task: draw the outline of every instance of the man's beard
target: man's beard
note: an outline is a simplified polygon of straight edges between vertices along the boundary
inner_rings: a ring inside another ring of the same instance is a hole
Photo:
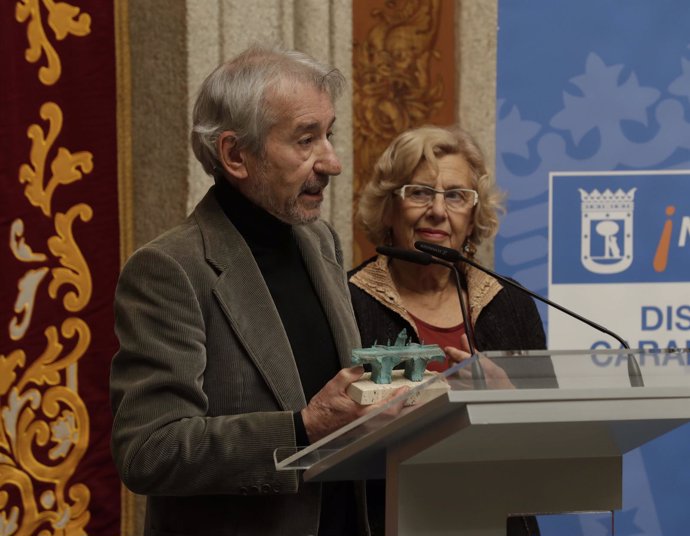
[[[320,215],[320,210],[314,210],[319,208],[323,201],[314,201],[305,206],[305,200],[300,203],[299,194],[282,201],[278,197],[275,191],[271,186],[271,179],[266,175],[266,166],[260,165],[256,174],[249,183],[248,197],[256,204],[280,220],[291,225],[298,225],[310,223],[317,220]],[[303,185],[299,193],[318,187],[323,190],[329,183],[329,176],[321,175]]]

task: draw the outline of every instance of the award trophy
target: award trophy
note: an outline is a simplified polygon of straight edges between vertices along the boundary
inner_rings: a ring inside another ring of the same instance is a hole
[[[351,384],[347,392],[352,399],[361,404],[366,405],[375,403],[390,396],[391,392],[403,386],[416,387],[422,382],[432,380],[437,373],[425,370],[429,361],[445,361],[445,354],[438,345],[426,345],[407,341],[407,332],[403,330],[398,335],[394,345],[374,345],[368,348],[356,349],[352,351],[352,364],[368,365],[372,371],[364,374],[361,379]],[[429,400],[447,391],[449,387],[445,381],[437,381],[430,384],[428,388],[418,391],[406,401],[404,405],[412,405]],[[404,369],[393,368],[404,362]]]

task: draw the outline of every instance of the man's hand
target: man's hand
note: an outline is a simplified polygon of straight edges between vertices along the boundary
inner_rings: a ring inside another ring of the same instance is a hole
[[[341,369],[309,402],[306,408],[301,411],[303,421],[310,443],[314,443],[345,425],[387,403],[389,399],[409,390],[406,386],[394,391],[389,398],[372,405],[361,405],[352,400],[346,392],[351,383],[360,379],[364,372],[364,368],[359,366]],[[399,403],[385,412],[394,415],[401,411],[404,401]]]

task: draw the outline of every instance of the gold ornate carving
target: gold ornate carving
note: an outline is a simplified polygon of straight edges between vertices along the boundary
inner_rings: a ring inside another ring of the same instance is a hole
[[[355,0],[353,7],[355,29],[364,28],[353,42],[353,123],[354,171],[353,189],[356,201],[359,193],[366,183],[376,161],[391,141],[404,130],[435,122],[451,123],[455,118],[451,116],[454,99],[452,94],[453,78],[444,82],[440,74],[442,67],[452,73],[453,44],[452,33],[448,33],[448,18],[452,16],[453,6],[451,1],[431,0]],[[354,227],[353,260],[357,264],[375,252],[359,227]]]
[[[7,356],[0,355],[0,396],[6,395],[9,390],[10,386],[14,384],[17,377],[15,370],[19,367],[25,365],[25,353],[21,350],[15,350]],[[4,433],[4,426],[0,430],[0,449],[8,447]]]
[[[46,348],[39,358],[33,361],[17,384],[17,389],[22,390],[31,384],[39,387],[43,385],[58,385],[63,377],[62,372],[79,360],[84,354],[91,341],[90,331],[87,324],[77,317],[66,318],[62,325],[60,333],[64,339],[72,339],[76,337],[76,341],[73,347],[60,359],[65,350],[64,345],[60,342],[56,326],[50,326],[45,330]]]
[[[89,444],[89,416],[87,408],[78,391],[76,366],[91,344],[91,332],[85,321],[70,315],[45,328],[45,348],[39,357],[32,356],[24,349],[17,349],[0,358],[0,536],[49,535],[82,536],[89,519],[90,490],[83,483],[71,482]],[[83,310],[91,299],[93,287],[89,266],[76,241],[74,220],[91,221],[93,209],[85,203],[76,203],[65,211],[53,216],[54,235],[47,238],[47,248],[52,256],[36,251],[25,237],[25,221],[16,217],[10,229],[9,247],[18,262],[43,264],[28,270],[18,281],[18,294],[9,328],[11,340],[22,341],[43,299],[62,300],[64,312],[72,314]],[[48,218],[53,214],[52,199],[56,188],[74,183],[93,170],[92,153],[84,151],[73,153],[60,146],[51,161],[49,155],[62,129],[63,112],[55,103],[47,102],[40,107],[40,116],[48,122],[47,133],[37,124],[32,124],[26,131],[32,142],[29,158],[31,164],[24,164],[19,168],[18,181],[24,185],[25,198]],[[59,39],[70,33],[60,21],[65,21],[65,5],[43,0],[52,16],[49,21]],[[39,294],[40,283],[49,273],[52,277],[46,294]],[[38,9],[37,2],[26,2],[19,8]],[[43,180],[49,162],[51,175],[48,181]],[[29,25],[37,24],[34,16]]]
[[[388,0],[385,9],[372,10],[372,17],[377,20],[364,42],[353,44],[353,76],[354,144],[356,175],[360,182],[370,173],[374,162],[393,138],[405,130],[428,122],[433,113],[442,106],[443,83],[440,79],[432,80],[431,61],[439,55],[435,50],[441,7],[440,0]],[[356,179],[355,192],[359,189]]]
[[[70,34],[78,36],[84,36],[90,33],[91,16],[85,13],[80,13],[80,9],[64,2],[56,2],[52,0],[19,0],[16,5],[15,12],[15,19],[21,23],[28,21],[27,28],[27,38],[29,45],[25,53],[26,60],[31,63],[36,63],[45,52],[47,65],[42,66],[39,70],[39,80],[46,85],[51,85],[58,81],[61,74],[61,65],[60,58],[45,32],[41,12],[41,2],[48,12],[48,24],[52,30],[57,40],[63,40]]]
[[[38,357],[21,348],[0,356],[0,536],[50,535],[82,536],[89,519],[90,491],[83,483],[71,482],[89,444],[89,413],[77,390],[77,365],[91,344],[91,332],[85,321],[69,314],[80,312],[87,306],[92,294],[91,273],[75,238],[73,224],[75,220],[90,221],[93,211],[85,203],[78,203],[63,212],[55,214],[53,222],[55,234],[47,239],[47,247],[52,257],[31,247],[26,239],[24,219],[15,218],[10,229],[9,247],[17,262],[41,264],[26,271],[17,283],[18,293],[9,327],[11,340],[23,340],[42,303],[40,298],[58,300],[60,292],[66,317],[56,319],[44,329],[45,347]],[[18,178],[27,200],[47,217],[52,217],[52,197],[57,188],[76,182],[93,170],[93,154],[83,151],[74,153],[59,146],[51,157],[51,152],[62,129],[63,113],[58,104],[47,102],[40,107],[40,117],[48,123],[47,132],[38,124],[31,124],[26,132],[31,141],[29,163],[20,166]],[[90,33],[91,17],[70,4],[48,0],[18,0],[14,16],[21,23],[27,22],[28,47],[25,54],[26,60],[35,64],[44,54],[46,62],[39,70],[38,79],[45,85],[53,85],[61,76],[61,61],[44,28],[41,9],[47,11],[47,23],[58,41],[70,35],[83,36]],[[47,274],[52,275],[47,294],[38,295],[40,284]],[[45,177],[48,164],[51,177]]]
[[[46,266],[36,269],[28,270],[18,282],[18,293],[14,308],[15,316],[10,320],[9,333],[12,340],[20,340],[25,334],[29,326],[34,308],[38,287],[49,270]],[[22,262],[39,262],[48,260],[44,253],[35,253],[26,242],[24,235],[24,221],[18,218],[12,222],[10,233],[10,249],[16,259]]]
[[[63,268],[53,268],[52,273],[53,278],[49,286],[49,294],[53,299],[57,298],[58,290],[62,285],[69,284],[75,289],[66,294],[63,303],[66,311],[75,312],[82,310],[90,300],[92,292],[92,284],[91,275],[86,262],[74,239],[72,228],[72,223],[78,215],[82,221],[89,221],[92,216],[92,208],[83,203],[74,206],[65,214],[57,214],[55,220],[57,236],[51,237],[48,241],[49,250],[60,259]]]
[[[81,151],[73,154],[61,146],[51,164],[51,170],[52,174],[46,187],[44,184],[44,176],[48,153],[55,141],[62,128],[63,117],[61,109],[54,103],[48,102],[43,105],[40,110],[41,118],[47,121],[49,125],[47,136],[38,124],[32,124],[27,130],[27,135],[32,141],[30,156],[31,165],[23,164],[19,171],[19,181],[26,184],[25,195],[33,205],[39,207],[47,217],[51,214],[51,202],[54,191],[60,185],[66,185],[81,179],[84,173],[89,174],[93,168],[93,156],[91,152]]]
[[[6,528],[4,534],[14,534],[8,529],[21,519],[21,531],[16,534],[32,534],[41,525],[52,526],[53,532],[40,532],[46,534],[81,535],[89,517],[87,508],[91,492],[82,484],[68,484],[87,448],[89,439],[89,416],[85,405],[74,388],[68,385],[70,372],[90,345],[91,335],[87,324],[79,318],[71,317],[63,321],[59,335],[54,325],[45,330],[46,345],[43,352],[22,374],[19,369],[25,365],[25,353],[19,349],[8,356],[0,356],[0,394],[5,402],[0,408],[3,425],[0,434],[0,478],[2,489],[0,496],[0,528]],[[12,495],[18,499],[8,513],[4,510]],[[36,494],[40,486],[41,493],[37,500]],[[66,348],[65,341],[74,341]]]

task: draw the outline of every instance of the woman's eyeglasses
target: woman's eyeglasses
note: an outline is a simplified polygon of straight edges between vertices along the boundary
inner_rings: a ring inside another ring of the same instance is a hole
[[[471,189],[457,188],[446,190],[437,190],[429,186],[414,184],[407,184],[393,191],[393,193],[400,196],[404,202],[412,206],[421,207],[425,207],[430,205],[434,202],[435,196],[439,194],[443,196],[447,209],[456,212],[460,212],[471,208],[477,205],[478,201],[478,192]]]

